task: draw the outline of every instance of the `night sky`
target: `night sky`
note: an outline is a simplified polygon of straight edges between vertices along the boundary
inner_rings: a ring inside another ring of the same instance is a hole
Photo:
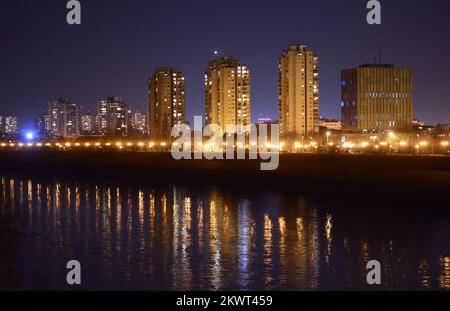
[[[340,118],[340,70],[373,61],[378,39],[383,39],[383,63],[414,67],[415,105],[415,116],[428,122],[450,122],[450,0],[382,0],[382,26],[369,26],[366,22],[366,0],[316,0],[312,1],[294,0],[223,1],[127,0],[80,0],[82,7],[82,26],[69,26],[66,22],[66,0],[1,0],[0,12],[0,114],[19,115],[22,126],[30,126],[34,116],[44,111],[49,100],[58,97],[70,97],[74,102],[93,112],[97,101],[113,94],[122,96],[126,102],[145,112],[146,107],[148,78],[156,67],[164,65],[174,66],[186,75],[187,116],[191,121],[194,115],[203,115],[203,77],[208,61],[214,57],[213,52],[217,49],[221,55],[230,55],[250,66],[252,73],[252,116],[254,123],[260,115],[277,118],[277,61],[280,54],[289,44],[306,43],[321,58],[320,105],[320,116]]]

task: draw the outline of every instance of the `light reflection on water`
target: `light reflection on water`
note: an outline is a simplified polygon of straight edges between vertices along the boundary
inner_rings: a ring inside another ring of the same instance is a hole
[[[110,183],[77,183],[61,179],[39,180],[24,178],[1,177],[0,202],[0,246],[4,252],[0,260],[0,289],[65,289],[66,262],[75,258],[81,262],[83,275],[81,289],[186,290],[284,290],[370,289],[365,282],[365,263],[373,258],[382,261],[383,285],[380,289],[450,289],[450,220],[422,223],[417,219],[415,224],[399,219],[378,225],[370,224],[377,220],[361,211],[350,213],[297,196],[266,192],[243,195],[214,188],[203,190],[171,186],[127,186]],[[380,220],[390,216],[381,214]]]

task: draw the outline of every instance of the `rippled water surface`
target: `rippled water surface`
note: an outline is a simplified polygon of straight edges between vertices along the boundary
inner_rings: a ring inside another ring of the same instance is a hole
[[[82,289],[161,290],[288,290],[371,289],[366,282],[365,267],[367,260],[376,259],[382,263],[382,286],[376,289],[450,289],[450,215],[433,215],[426,206],[392,205],[388,196],[375,205],[370,197],[352,198],[351,192],[330,194],[324,189],[325,200],[305,196],[298,192],[228,190],[218,187],[153,186],[144,184],[131,186],[112,182],[90,182],[59,178],[34,179],[21,176],[2,176],[0,180],[0,289],[68,290],[66,283],[66,263],[74,258],[82,264]]]

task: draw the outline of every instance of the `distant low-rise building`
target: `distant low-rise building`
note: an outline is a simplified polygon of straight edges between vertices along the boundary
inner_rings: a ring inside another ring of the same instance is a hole
[[[421,127],[426,126],[426,122],[424,121],[419,120],[417,119],[413,119],[413,123],[412,121],[413,127]]]
[[[416,119],[414,119],[413,122],[413,131],[416,133],[426,133],[430,135],[434,134],[436,129],[436,126],[434,125],[430,125],[423,121]]]
[[[450,124],[438,124],[436,128],[437,131],[441,134],[450,134]]]
[[[268,117],[259,117],[258,120],[258,124],[268,124],[272,123],[272,118]]]
[[[340,120],[328,119],[320,119],[319,122],[319,127],[322,128],[326,128],[327,130],[338,131],[342,130],[342,124]]]

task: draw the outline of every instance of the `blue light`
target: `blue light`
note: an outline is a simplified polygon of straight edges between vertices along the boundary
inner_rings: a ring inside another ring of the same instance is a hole
[[[33,140],[34,138],[34,133],[32,132],[26,132],[25,136],[27,140]]]
[[[344,80],[342,80],[341,84],[342,86],[346,86],[346,81]]]

